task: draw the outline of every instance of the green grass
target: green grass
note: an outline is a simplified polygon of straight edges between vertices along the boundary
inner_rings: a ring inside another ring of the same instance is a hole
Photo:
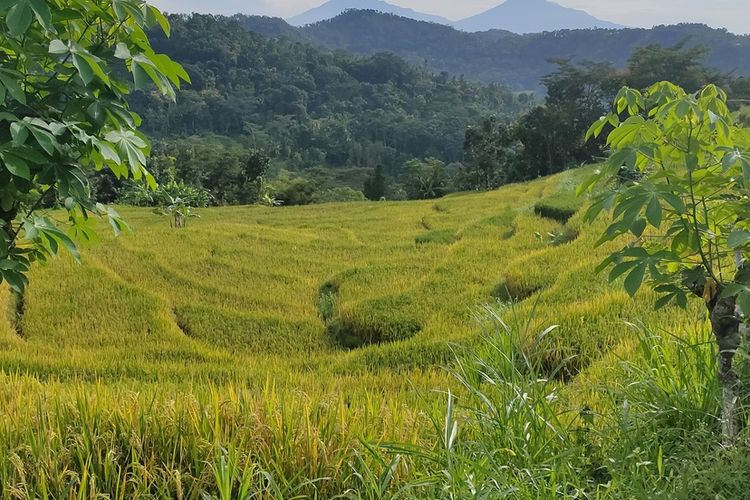
[[[626,321],[641,322],[646,330],[700,334],[699,309],[652,311],[653,295],[646,291],[634,300],[592,270],[615,245],[593,248],[606,222],[583,226],[571,190],[586,171],[573,171],[492,192],[453,195],[436,202],[356,203],[284,208],[234,207],[205,209],[187,229],[173,231],[165,220],[145,210],[121,208],[136,233],[84,249],[83,266],[65,257],[34,269],[18,325],[15,303],[5,288],[0,288],[0,403],[0,481],[3,498],[91,497],[101,493],[118,499],[136,496],[200,498],[202,494],[233,499],[241,490],[272,498],[349,496],[381,499],[422,478],[442,477],[438,464],[415,452],[397,459],[377,446],[388,441],[435,451],[434,424],[445,417],[445,390],[452,389],[462,405],[456,417],[470,424],[463,438],[480,435],[484,424],[470,408],[477,388],[442,369],[455,362],[457,350],[475,349],[474,362],[496,363],[498,350],[487,346],[480,327],[489,321],[482,305],[519,300],[513,313],[529,322],[503,351],[533,354],[533,377],[516,379],[537,392],[536,378],[551,379],[539,394],[546,398],[552,389],[562,398],[553,411],[573,415],[586,408],[606,417],[596,421],[597,440],[588,464],[614,457],[623,462],[606,469],[617,487],[596,490],[597,476],[578,461],[559,487],[548,466],[562,449],[584,450],[573,434],[554,446],[545,460],[517,456],[519,470],[530,469],[532,476],[520,497],[572,494],[574,471],[583,479],[579,486],[602,496],[641,491],[668,491],[706,449],[669,448],[671,480],[665,481],[653,470],[625,481],[636,458],[625,460],[627,446],[643,444],[644,461],[653,461],[659,448],[656,440],[628,443],[624,434],[609,432],[624,398],[633,397],[643,405],[636,411],[650,432],[658,434],[658,426],[686,425],[678,417],[697,405],[705,416],[715,408],[712,401],[657,399],[668,380],[647,368],[660,365]],[[518,455],[523,448],[522,415],[515,415],[508,436],[494,440]],[[670,389],[675,396],[708,380],[703,372],[691,372]],[[648,413],[648,399],[677,408],[666,421]],[[565,218],[537,214],[540,205],[567,212]],[[700,443],[711,443],[710,418],[692,419],[707,429]],[[500,475],[509,487],[523,483],[517,472]],[[471,466],[450,472],[465,486]],[[442,496],[440,484],[419,494]],[[535,335],[552,324],[559,326],[540,339]],[[543,235],[568,235],[563,242]],[[475,457],[479,447],[461,451]],[[559,425],[573,425],[566,415]],[[537,444],[547,438],[540,429]]]

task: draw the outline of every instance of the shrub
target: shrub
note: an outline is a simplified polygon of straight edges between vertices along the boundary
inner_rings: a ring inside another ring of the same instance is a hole
[[[152,190],[147,186],[142,183],[138,183],[132,182],[124,189],[119,201],[123,203],[137,206],[152,207],[166,206],[171,204],[178,199],[182,201],[186,205],[195,208],[203,208],[208,206],[213,200],[211,193],[207,190],[202,188],[186,184],[182,182],[172,181],[158,186],[157,190]]]
[[[314,194],[312,200],[313,203],[323,203],[348,202],[365,201],[366,199],[364,194],[360,191],[345,186],[343,187],[338,187],[325,190]]]
[[[363,191],[366,198],[372,201],[377,201],[383,198],[386,193],[386,179],[382,165],[378,165],[370,177],[365,180]]]
[[[286,171],[282,171],[276,180],[272,182],[271,189],[275,198],[285,206],[298,205],[307,205],[313,203],[316,192],[314,184],[309,180]]]
[[[553,375],[565,369],[565,360],[550,368],[546,363],[548,349],[543,342],[556,328],[537,330],[533,311],[530,316],[512,307],[487,308],[481,317],[482,335],[474,346],[454,346],[456,360],[450,370],[462,388],[460,399],[447,390],[447,405],[442,413],[427,412],[434,430],[430,443],[390,443],[368,446],[369,451],[384,468],[394,456],[422,473],[407,478],[400,491],[409,490],[415,498],[745,498],[748,464],[746,442],[735,450],[711,450],[719,430],[713,414],[718,410],[720,391],[714,375],[716,355],[704,339],[665,338],[641,327],[634,331],[636,345],[633,360],[610,363],[601,369],[616,371],[607,387],[589,387],[599,398],[595,408],[577,401]],[[675,369],[681,363],[687,369]]]
[[[334,317],[336,301],[339,293],[340,285],[337,281],[327,281],[320,287],[318,296],[317,305],[318,310],[323,321],[328,322]]]

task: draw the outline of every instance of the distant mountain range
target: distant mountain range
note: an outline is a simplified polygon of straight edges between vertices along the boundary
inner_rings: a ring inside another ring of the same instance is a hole
[[[520,34],[545,32],[566,29],[582,29],[595,28],[618,29],[624,26],[597,19],[584,11],[564,7],[548,0],[507,0],[507,1],[487,11],[457,22],[453,26],[464,31],[473,32],[501,29]]]
[[[393,53],[413,63],[421,65],[436,73],[442,72],[488,83],[504,83],[518,90],[541,90],[540,79],[555,68],[549,59],[568,59],[607,62],[621,68],[636,48],[651,44],[670,46],[683,42],[688,46],[703,45],[712,49],[706,62],[713,68],[739,76],[750,74],[750,35],[741,36],[703,25],[687,24],[640,29],[603,30],[583,29],[521,35],[502,30],[469,33],[446,26],[373,11],[351,10],[334,18],[300,28],[294,27],[277,18],[237,16],[247,29],[271,37],[284,37],[331,49],[340,49],[363,55],[385,52]]]
[[[383,0],[330,0],[324,4],[288,19],[289,24],[296,26],[306,26],[333,18],[351,9],[368,10],[405,17],[411,19],[450,26],[469,32],[485,31],[499,29],[521,34],[568,29],[577,29],[598,28],[617,29],[623,26],[596,18],[584,11],[568,8],[548,0],[507,0],[503,3],[484,12],[460,21],[453,22],[443,17],[419,12],[390,4]]]
[[[333,18],[351,9],[366,10],[372,10],[380,12],[404,17],[416,20],[441,24],[450,25],[451,21],[442,17],[418,12],[414,10],[393,5],[381,0],[330,0],[324,4],[293,17],[287,19],[288,23],[294,26],[304,26]]]

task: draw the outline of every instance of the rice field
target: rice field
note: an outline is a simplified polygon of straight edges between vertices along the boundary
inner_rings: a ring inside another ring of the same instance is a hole
[[[612,404],[598,388],[628,377],[612,367],[638,350],[639,341],[628,321],[653,331],[705,335],[699,310],[654,312],[649,292],[634,300],[593,270],[610,248],[593,248],[602,226],[584,227],[579,216],[552,218],[538,207],[552,205],[573,212],[584,202],[571,195],[584,172],[579,170],[486,193],[465,193],[434,201],[332,204],[304,207],[233,207],[205,209],[183,229],[171,229],[167,220],[144,209],[120,208],[135,232],[85,248],[82,266],[64,256],[33,271],[27,293],[20,302],[0,287],[0,482],[3,498],[273,498],[390,497],[418,468],[383,462],[367,448],[381,442],[430,443],[434,417],[444,413],[448,388],[460,396],[468,390],[446,371],[462,346],[485,352],[481,331],[487,320],[483,305],[517,302],[514,313],[531,321],[525,331],[538,333],[551,324],[559,326],[542,339],[525,336],[519,342],[534,349],[539,377],[549,377],[573,407],[598,409]],[[386,471],[366,485],[366,469]]]

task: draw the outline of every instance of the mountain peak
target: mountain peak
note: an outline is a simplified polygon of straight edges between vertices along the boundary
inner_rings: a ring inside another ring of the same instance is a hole
[[[586,29],[595,28],[618,29],[624,26],[598,19],[584,11],[565,7],[550,0],[506,0],[505,2],[482,13],[454,23],[455,27],[462,30],[472,32],[500,29],[522,34],[567,29]]]
[[[312,24],[333,18],[350,9],[365,10],[371,10],[413,19],[441,24],[450,25],[452,22],[445,18],[439,16],[418,12],[412,9],[397,6],[390,4],[383,0],[329,0],[328,2],[288,19],[289,24],[296,26],[302,26]]]

